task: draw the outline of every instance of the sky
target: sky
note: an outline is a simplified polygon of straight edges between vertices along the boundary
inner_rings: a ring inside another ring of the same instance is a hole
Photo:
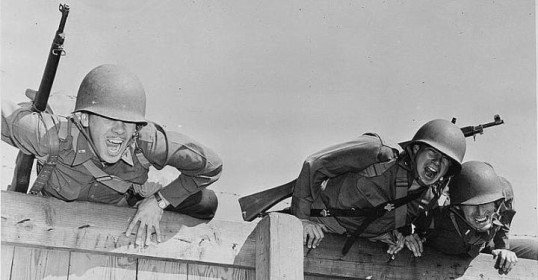
[[[536,22],[534,0],[507,1],[432,1],[428,0],[400,1],[236,1],[124,0],[120,1],[86,0],[67,2],[71,9],[65,29],[65,56],[61,58],[50,103],[56,103],[58,112],[69,112],[82,78],[94,67],[108,63],[121,65],[138,75],[147,90],[147,119],[188,135],[216,151],[223,158],[224,170],[221,179],[210,187],[216,191],[244,196],[288,182],[298,175],[303,161],[307,156],[327,146],[352,139],[366,132],[376,132],[396,142],[410,140],[418,128],[429,120],[440,118],[450,120],[455,117],[459,126],[475,125],[492,121],[495,114],[499,114],[506,123],[490,129],[473,139],[468,137],[466,159],[491,162],[498,173],[513,182],[517,214],[511,230],[512,234],[536,236],[538,231],[537,210]],[[25,88],[38,89],[52,39],[60,21],[59,0],[5,1],[0,2],[1,27],[0,94],[1,100],[24,101]],[[16,150],[2,142],[2,186],[9,184]],[[237,216],[241,213],[220,213],[226,216]]]

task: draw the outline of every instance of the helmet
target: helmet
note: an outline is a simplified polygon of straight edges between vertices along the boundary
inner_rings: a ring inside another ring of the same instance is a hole
[[[459,127],[449,121],[440,119],[436,119],[426,123],[418,130],[411,141],[409,146],[416,143],[424,143],[434,148],[442,153],[452,159],[453,163],[447,173],[449,176],[457,173],[461,170],[461,165],[466,149],[466,142],[464,134]]]
[[[459,205],[479,205],[495,201],[504,198],[503,191],[505,187],[502,183],[500,178],[489,163],[475,161],[464,162],[460,173],[451,178],[449,185],[450,204]]]
[[[79,112],[83,111],[122,121],[142,123],[146,122],[145,117],[146,98],[142,83],[135,75],[118,66],[107,64],[96,67],[87,74],[83,80],[79,88],[74,112]]]

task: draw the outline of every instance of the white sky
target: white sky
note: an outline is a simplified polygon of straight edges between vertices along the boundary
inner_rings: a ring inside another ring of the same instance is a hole
[[[488,130],[475,141],[469,139],[466,160],[482,160],[492,163],[499,174],[509,178],[515,189],[517,213],[511,233],[536,235],[538,231],[536,210],[537,192],[535,3],[531,0],[495,1],[248,1],[190,1],[168,0],[104,1],[86,0],[69,2],[71,9],[65,30],[67,55],[61,59],[53,91],[65,95],[75,95],[81,80],[88,71],[101,64],[111,63],[123,65],[139,76],[145,85],[148,98],[147,117],[190,136],[212,148],[223,158],[225,166],[222,178],[211,187],[215,190],[245,195],[287,182],[297,176],[304,157],[322,148],[357,136],[367,131],[377,132],[396,141],[408,140],[422,124],[432,119],[456,117],[460,126],[490,122],[495,114],[500,114],[506,124]],[[1,1],[1,98],[23,102],[25,88],[38,88],[50,44],[59,22],[58,1]],[[12,156],[16,151],[2,143],[3,186],[10,182]]]

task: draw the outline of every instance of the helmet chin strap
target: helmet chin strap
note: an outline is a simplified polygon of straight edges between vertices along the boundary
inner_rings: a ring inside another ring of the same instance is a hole
[[[409,154],[409,159],[411,168],[413,172],[414,180],[422,187],[426,187],[427,185],[423,182],[418,174],[418,170],[416,161],[415,159],[418,152],[416,153],[413,152],[412,147],[408,147],[407,150],[407,151]],[[421,147],[423,146],[419,145],[419,151],[423,148]]]

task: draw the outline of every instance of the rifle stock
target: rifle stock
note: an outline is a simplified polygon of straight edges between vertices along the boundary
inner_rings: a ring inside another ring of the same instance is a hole
[[[238,199],[242,213],[242,216],[245,221],[251,221],[258,217],[260,217],[264,215],[266,211],[284,199],[291,197],[296,181],[294,180],[290,182],[267,190],[242,197]],[[504,122],[499,115],[494,115],[494,120],[495,121],[475,126],[470,126],[462,127],[461,129],[465,137],[474,137],[478,134],[483,134],[485,128],[498,125],[505,123]],[[399,143],[400,146],[405,147],[411,141],[407,141]],[[453,119],[453,123],[455,123],[455,119]]]
[[[49,53],[44,72],[40,84],[39,89],[32,103],[32,111],[37,112],[42,112],[46,109],[52,86],[55,77],[61,55],[62,57],[65,53],[63,46],[65,36],[63,32],[69,11],[69,6],[65,4],[59,4],[59,10],[62,14],[62,15],[58,29],[55,34]],[[34,160],[34,155],[28,155],[19,151],[17,156],[15,169],[11,185],[8,188],[8,190],[19,192],[26,193],[28,189],[30,179],[30,175]]]

